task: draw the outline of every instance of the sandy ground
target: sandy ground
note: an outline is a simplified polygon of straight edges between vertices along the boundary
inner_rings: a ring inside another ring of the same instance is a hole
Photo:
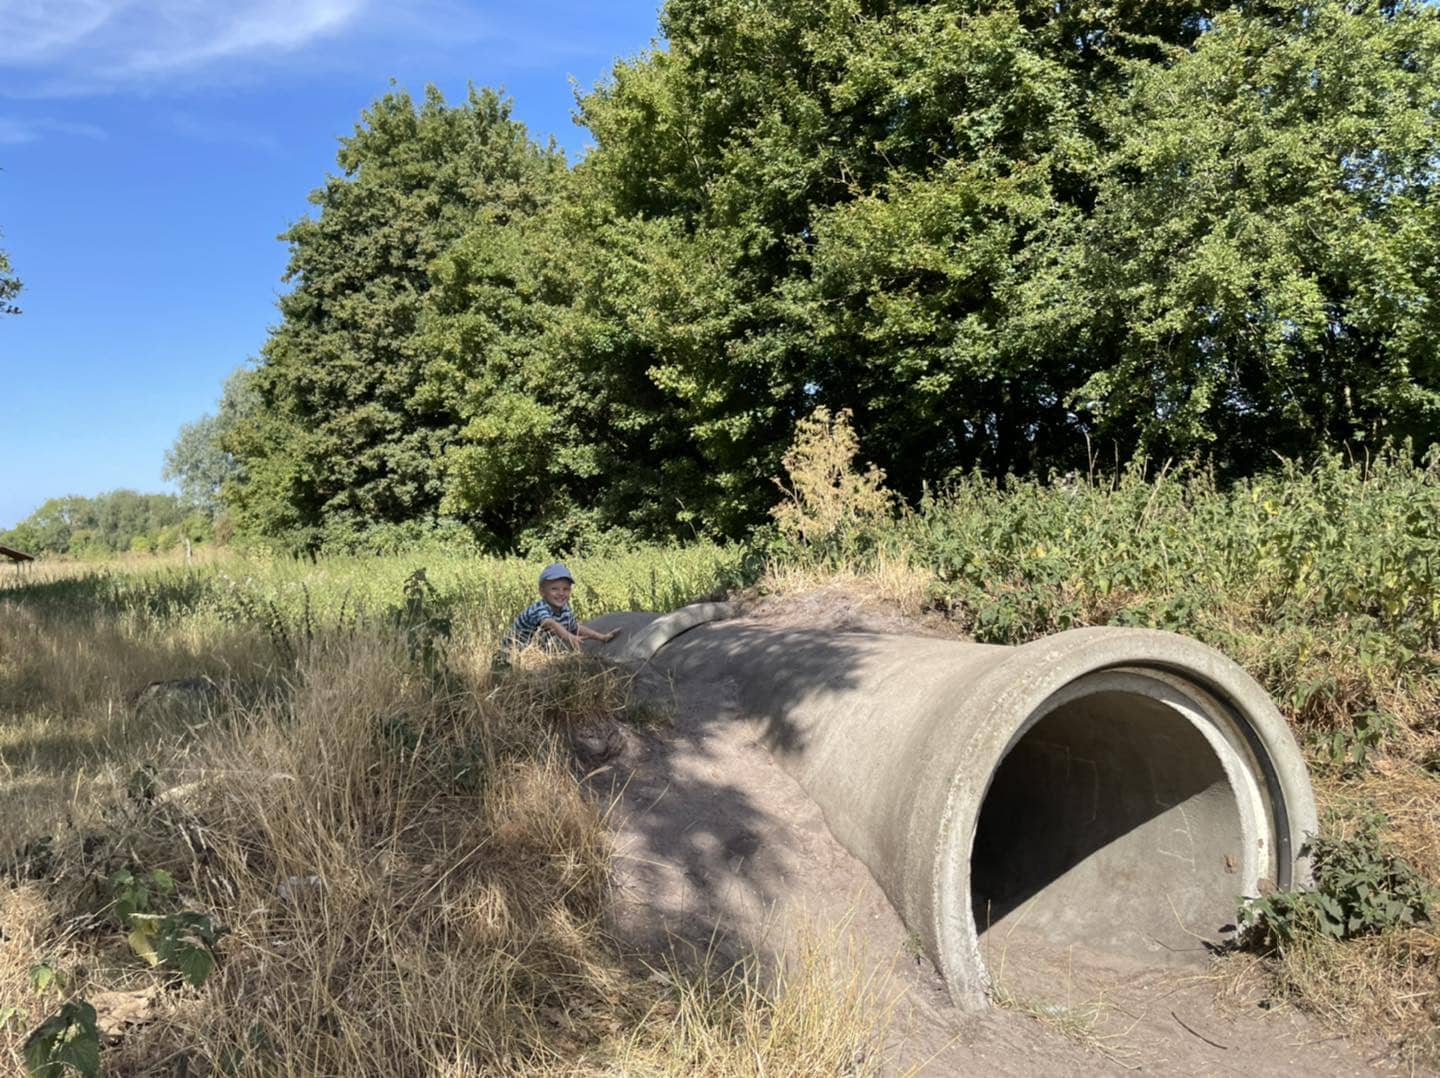
[[[735,709],[733,686],[718,681],[680,700],[656,672],[641,676],[638,691],[674,711],[674,725],[652,734],[628,735],[624,753],[591,781],[601,795],[616,797],[612,821],[616,834],[616,930],[631,946],[653,954],[672,947],[717,950],[723,959],[754,950],[768,955],[787,948],[806,930],[853,943],[894,1002],[884,1066],[892,1074],[1099,1075],[1138,1072],[1181,1075],[1386,1075],[1383,1043],[1361,1044],[1336,1037],[1289,1007],[1260,1000],[1222,1003],[1208,969],[1151,969],[1072,949],[1061,953],[1023,935],[1023,928],[984,942],[989,969],[1011,1004],[974,1015],[960,1012],[865,868],[832,838],[819,809],[758,742],[758,728]]]

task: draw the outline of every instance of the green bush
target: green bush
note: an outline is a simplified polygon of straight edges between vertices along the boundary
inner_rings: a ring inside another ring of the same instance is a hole
[[[1315,889],[1281,891],[1241,901],[1238,918],[1248,944],[1265,948],[1282,946],[1310,934],[1341,940],[1379,933],[1428,921],[1437,895],[1407,862],[1389,852],[1381,841],[1380,830],[1387,818],[1375,813],[1359,819],[1355,833],[1347,837],[1315,837],[1304,849],[1312,859]]]
[[[1073,474],[1046,482],[963,475],[884,531],[879,547],[931,574],[931,604],[984,643],[1016,644],[1080,625],[1124,625],[1182,632],[1230,654],[1260,680],[1310,742],[1316,761],[1347,769],[1362,766],[1391,732],[1417,724],[1440,683],[1440,538],[1440,451],[1417,463],[1406,446],[1362,462],[1331,455],[1308,467],[1287,462],[1274,474],[1222,486],[1208,470],[1195,464],[1147,473],[1139,464],[1106,481]]]

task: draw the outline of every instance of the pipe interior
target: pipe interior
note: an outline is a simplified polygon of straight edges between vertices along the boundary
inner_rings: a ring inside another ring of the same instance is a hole
[[[1157,699],[1124,691],[1101,691],[1066,702],[1034,723],[1010,750],[994,775],[982,807],[971,855],[972,911],[985,950],[991,953],[1015,930],[1057,946],[1079,945],[1097,951],[1168,963],[1204,959],[1207,942],[1218,942],[1233,930],[1237,895],[1241,892],[1242,826],[1236,795],[1213,748],[1187,717]]]

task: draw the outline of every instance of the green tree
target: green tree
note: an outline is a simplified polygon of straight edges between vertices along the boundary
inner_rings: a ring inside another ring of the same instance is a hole
[[[48,500],[3,536],[0,541],[31,553],[90,555],[117,553],[137,548],[137,539],[143,549],[162,549],[178,540],[182,528],[186,527],[189,510],[176,496],[168,494],[145,494],[123,489],[101,494],[91,498],[73,495]]]
[[[1358,439],[1436,438],[1440,409],[1435,292],[1440,279],[1436,198],[1436,9],[1420,2],[1274,4],[1009,0],[669,0],[661,16],[666,45],[621,63],[578,107],[596,145],[572,170],[555,149],[536,146],[494,93],[476,90],[456,109],[431,90],[419,105],[398,91],[375,103],[339,153],[342,172],[312,196],[320,212],[289,230],[291,290],[252,380],[258,406],[217,440],[245,471],[222,490],[245,528],[311,546],[385,526],[408,535],[454,517],[496,546],[569,546],[599,532],[740,534],[762,519],[796,421],[820,408],[852,415],[861,451],[907,499],[961,469],[1024,473],[1084,464],[1088,438],[1106,436],[1123,455],[1209,452],[1234,472]]]
[[[1224,15],[1175,63],[1141,69],[1107,121],[1115,137],[1088,232],[1083,290],[1095,312],[1093,337],[1114,341],[1075,400],[1125,447],[1162,455],[1208,449],[1229,466],[1246,471],[1267,464],[1271,450],[1294,455],[1345,442],[1410,437],[1422,446],[1440,435],[1440,305],[1440,201],[1437,196],[1440,17],[1428,3],[1346,4],[1328,1],[1296,7],[1261,6]]]
[[[450,371],[463,424],[445,459],[445,511],[469,520],[496,545],[569,549],[606,530],[654,538],[674,533],[701,465],[687,432],[669,415],[673,402],[650,376],[654,356],[625,321],[635,293],[634,224],[618,220],[584,167],[557,182],[556,196],[534,213],[499,222],[486,216],[433,265],[433,309],[426,322],[432,369]]]
[[[763,476],[774,474],[796,419],[820,404],[853,412],[867,451],[908,496],[956,467],[1031,468],[1062,458],[1081,442],[1079,422],[1065,400],[1088,377],[1084,330],[1093,314],[1069,288],[1065,270],[1079,259],[1106,139],[1100,107],[1142,67],[1194,43],[1214,5],[930,2],[671,0],[662,17],[669,48],[617,66],[611,79],[582,101],[582,117],[598,143],[586,163],[621,214],[637,222],[625,261],[638,267],[625,326],[653,351],[652,378],[671,398],[705,465],[696,496],[710,519],[732,533],[764,512]]]
[[[8,255],[4,250],[0,250],[0,315],[10,315],[22,313],[20,309],[14,302],[22,287],[22,282],[15,275]]]
[[[261,408],[220,440],[245,469],[245,482],[232,484],[224,494],[243,528],[313,546],[325,539],[352,540],[371,525],[437,520],[445,489],[444,462],[464,420],[461,406],[469,371],[455,365],[455,355],[433,355],[421,328],[431,287],[431,265],[466,231],[484,221],[501,228],[508,219],[533,212],[565,167],[558,150],[536,146],[494,91],[472,90],[465,104],[451,109],[433,87],[418,106],[403,90],[388,94],[371,106],[337,155],[343,172],[311,195],[319,215],[297,222],[284,236],[292,248],[287,278],[295,286],[281,301],[282,322],[271,334],[252,380]]]
[[[162,478],[178,482],[183,500],[201,513],[213,517],[221,506],[220,492],[226,483],[243,483],[245,476],[243,465],[224,447],[224,441],[241,421],[253,418],[258,410],[258,400],[252,385],[252,370],[242,367],[236,369],[226,380],[216,413],[204,415],[194,422],[182,426],[173,444],[166,454]]]

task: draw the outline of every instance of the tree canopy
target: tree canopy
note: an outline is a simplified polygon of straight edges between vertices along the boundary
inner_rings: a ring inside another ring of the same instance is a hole
[[[1120,456],[1203,454],[1232,475],[1266,468],[1273,457],[1396,438],[1434,441],[1440,414],[1436,180],[1440,15],[1419,0],[1294,5],[933,0],[669,0],[660,18],[666,44],[624,61],[577,106],[595,145],[576,165],[533,141],[494,91],[474,90],[455,107],[431,89],[419,103],[397,89],[369,108],[338,154],[341,170],[311,196],[319,212],[289,229],[291,291],[252,377],[257,408],[218,439],[238,470],[221,492],[244,528],[302,545],[356,542],[374,528],[460,526],[493,546],[572,545],[601,533],[737,535],[765,518],[796,422],[821,407],[851,414],[862,452],[907,499],[965,469],[1023,473],[1082,466],[1100,442]]]
[[[14,301],[21,290],[23,284],[14,272],[7,253],[0,248],[0,315],[10,315],[22,313]]]
[[[252,372],[247,366],[236,369],[226,380],[217,411],[182,427],[175,441],[166,454],[162,478],[178,482],[183,502],[192,508],[212,518],[221,508],[221,492],[226,483],[243,483],[247,475],[243,466],[225,447],[225,441],[241,422],[252,418],[259,407],[254,390]]]
[[[131,490],[118,490],[91,497],[69,496],[50,499],[9,531],[0,533],[0,542],[33,554],[92,555],[120,553],[132,550],[168,549],[185,539],[204,539],[208,530],[205,519],[198,517],[174,494],[141,494]]]

